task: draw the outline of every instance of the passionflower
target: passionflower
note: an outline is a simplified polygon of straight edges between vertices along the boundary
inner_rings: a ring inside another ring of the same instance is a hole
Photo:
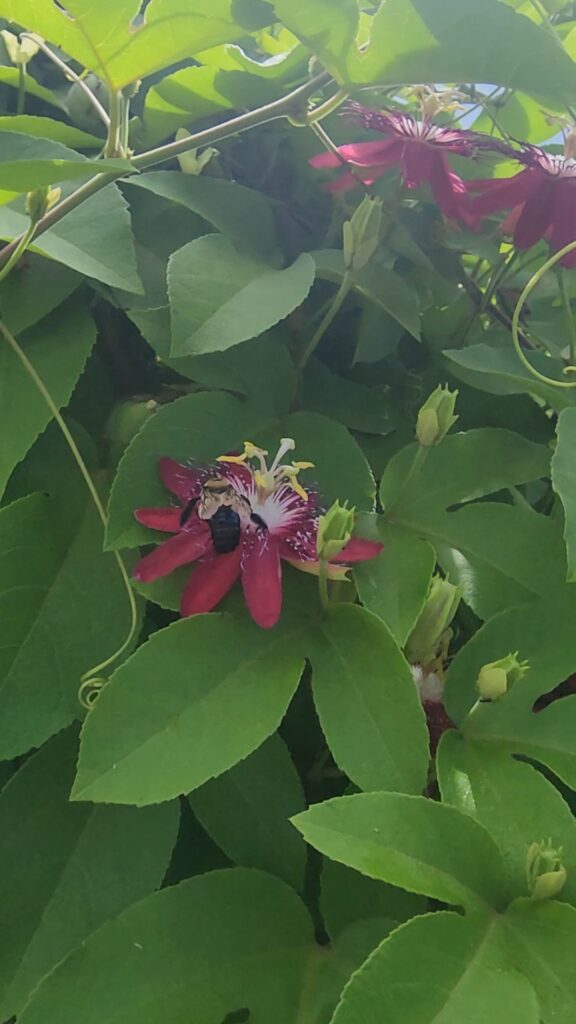
[[[468,221],[469,215],[466,204],[466,184],[449,166],[448,153],[474,157],[478,144],[478,136],[473,132],[437,125],[428,118],[418,120],[403,112],[381,112],[352,103],[349,110],[355,121],[383,136],[381,140],[347,144],[339,147],[337,153],[325,152],[314,157],[309,161],[314,168],[344,168],[344,173],[327,187],[332,191],[345,191],[357,185],[359,179],[366,185],[371,185],[393,166],[399,166],[404,185],[411,190],[428,183],[439,207],[448,219]]]
[[[163,508],[142,508],[135,511],[135,518],[146,527],[175,534],[138,562],[133,577],[142,582],[151,582],[188,563],[197,563],[184,589],[181,601],[182,616],[211,611],[223,598],[237,579],[241,578],[245,600],[252,617],[263,629],[273,627],[279,618],[282,602],[281,561],[285,560],[297,568],[317,575],[320,570],[317,549],[318,522],[322,511],[317,496],[304,488],[298,479],[299,471],[313,467],[309,462],[285,461],[286,454],[296,447],[292,438],[283,438],[274,460],[268,465],[266,451],[246,441],[242,455],[219,455],[215,464],[204,466],[183,465],[169,458],[160,459],[159,470],[162,481],[179,503]],[[382,544],[353,537],[327,566],[328,576],[333,579],[345,578],[346,569],[351,563],[368,559],[381,552]]]
[[[475,194],[468,204],[477,224],[484,216],[504,210],[511,211],[502,223],[502,233],[511,235],[516,248],[523,250],[529,248],[542,238],[548,241],[553,253],[576,239],[576,162],[568,146],[565,155],[553,155],[536,146],[523,144],[521,151],[509,149],[508,153],[524,165],[524,169],[510,178],[468,181],[466,190]],[[576,266],[576,249],[560,260],[563,266],[570,267]]]

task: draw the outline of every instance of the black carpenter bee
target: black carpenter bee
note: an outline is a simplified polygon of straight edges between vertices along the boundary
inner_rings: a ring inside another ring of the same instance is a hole
[[[199,518],[208,522],[214,549],[219,555],[235,551],[240,541],[242,522],[251,521],[260,528],[267,529],[266,525],[258,514],[253,513],[248,499],[238,494],[227,480],[221,477],[211,477],[203,484],[201,495],[192,499],[183,510],[180,520],[180,526],[184,527],[195,507]]]

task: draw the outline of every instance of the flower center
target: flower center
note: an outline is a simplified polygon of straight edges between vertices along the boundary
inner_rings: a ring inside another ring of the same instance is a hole
[[[291,438],[282,438],[279,449],[269,467],[266,458],[269,452],[258,447],[249,441],[244,441],[244,453],[238,456],[224,455],[218,457],[216,461],[246,466],[251,472],[253,477],[257,503],[262,503],[270,496],[276,493],[282,486],[289,485],[303,501],[308,501],[308,494],[297,479],[299,472],[304,469],[313,468],[314,464],[310,462],[294,461],[290,463],[284,463],[283,459],[288,452],[295,450],[295,441]]]
[[[576,178],[576,160],[571,157],[558,154],[553,154],[543,153],[538,159],[541,169],[553,176],[567,178]]]

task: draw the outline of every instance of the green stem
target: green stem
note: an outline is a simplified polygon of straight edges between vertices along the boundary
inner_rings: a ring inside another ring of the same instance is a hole
[[[557,271],[557,275],[560,295],[569,339],[570,362],[572,365],[576,364],[576,326],[566,283],[564,269],[560,266]]]
[[[305,119],[305,123],[311,126],[318,121],[326,117],[335,111],[348,99],[350,94],[348,90],[339,88],[338,92],[310,112]]]
[[[410,467],[392,503],[389,507],[384,509],[384,515],[386,519],[390,520],[394,512],[400,503],[409,486],[412,481],[421,471],[427,459],[431,447],[418,444]]]
[[[21,237],[17,245],[11,254],[8,260],[0,270],[0,283],[5,279],[13,268],[18,262],[30,243],[35,233],[35,224],[31,222],[26,231]]]
[[[76,443],[67,425],[44,382],[6,325],[0,320],[0,332],[10,347],[43,398],[60,429],[83,477],[102,524],[106,529],[107,523],[107,515],[93,480]],[[86,687],[98,690],[103,685],[103,681],[94,678],[119,658],[131,644],[138,627],[138,616],[136,603],[128,572],[118,551],[113,551],[114,556],[127,593],[131,615],[131,621],[128,634],[121,646],[110,656],[82,676],[81,694]]]
[[[303,99],[311,96],[331,81],[331,77],[326,71],[302,85],[281,99],[234,118],[224,123],[198,132],[183,139],[149,151],[131,158],[132,166],[139,170],[143,170],[176,157],[193,149],[220,141],[231,136],[276,119],[289,116],[294,109],[300,109]],[[129,172],[101,173],[85,183],[58,204],[36,225],[36,238],[53,226],[74,209],[112,182],[126,176]],[[0,267],[8,259],[19,243],[19,239],[15,239],[0,250]]]
[[[347,270],[335,295],[327,311],[300,357],[297,364],[298,369],[302,371],[313,354],[325,333],[337,315],[353,285],[353,275],[351,271]]]
[[[557,264],[567,255],[576,249],[576,241],[573,241],[552,255],[532,276],[523,290],[514,309],[511,325],[512,339],[517,355],[524,366],[535,378],[548,385],[558,388],[576,388],[576,381],[560,381],[548,377],[534,368],[524,353],[520,340],[519,323],[522,310],[532,292],[546,272]],[[564,368],[564,373],[576,372],[576,365],[569,365]]]
[[[24,114],[25,110],[26,96],[25,75],[26,73],[24,64],[20,63],[18,66],[18,91],[16,112],[16,116]]]
[[[125,155],[121,146],[121,134],[123,122],[125,100],[121,91],[117,90],[110,91],[109,102],[109,116],[110,118],[106,143],[104,149],[104,157],[111,158],[117,157]]]
[[[324,559],[320,559],[318,579],[320,599],[323,610],[326,611],[330,608],[330,600],[328,586],[328,562]]]
[[[31,39],[37,44],[39,48],[63,73],[68,80],[74,81],[83,92],[107,129],[111,120],[110,119],[107,112],[96,96],[88,86],[84,80],[53,52],[47,44],[38,36],[33,33],[23,33],[23,36]]]

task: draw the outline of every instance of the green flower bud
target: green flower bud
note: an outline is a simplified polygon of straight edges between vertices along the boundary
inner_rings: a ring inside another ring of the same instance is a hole
[[[382,221],[382,201],[365,196],[354,212],[351,219],[343,224],[343,252],[345,265],[348,270],[356,271],[362,269],[369,261],[379,244]]]
[[[326,513],[320,517],[318,525],[317,540],[317,553],[320,560],[329,561],[339,555],[350,539],[353,531],[355,518],[355,508],[348,508],[347,501],[342,506],[337,500]]]
[[[440,385],[431,394],[419,411],[416,426],[416,438],[421,446],[428,447],[439,444],[458,418],[454,413],[455,404],[458,395],[458,391],[451,392],[448,388]]]
[[[53,188],[49,186],[42,186],[28,193],[26,197],[26,211],[32,223],[36,225],[44,216],[60,199],[61,191],[59,187]]]
[[[483,666],[479,673],[476,684],[481,700],[496,700],[503,696],[508,690],[513,685],[525,675],[529,668],[528,662],[518,662],[518,652],[508,654],[503,658]]]
[[[130,399],[122,402],[114,408],[107,421],[104,433],[111,443],[113,452],[119,457],[124,449],[130,442],[146,421],[156,410],[157,406],[156,400],[136,399]]]
[[[538,900],[552,898],[559,894],[566,881],[567,873],[561,861],[563,850],[561,846],[557,849],[552,847],[551,839],[546,842],[532,843],[528,850],[526,860],[526,873],[528,888],[533,899]]]
[[[439,576],[434,576],[424,606],[407,641],[405,651],[409,663],[427,665],[437,656],[443,645],[452,636],[449,628],[458,608],[463,592],[462,586],[456,586]]]
[[[20,38],[7,30],[2,30],[0,33],[10,60],[16,65],[26,66],[29,61],[39,52],[39,45],[30,37],[25,35]]]

